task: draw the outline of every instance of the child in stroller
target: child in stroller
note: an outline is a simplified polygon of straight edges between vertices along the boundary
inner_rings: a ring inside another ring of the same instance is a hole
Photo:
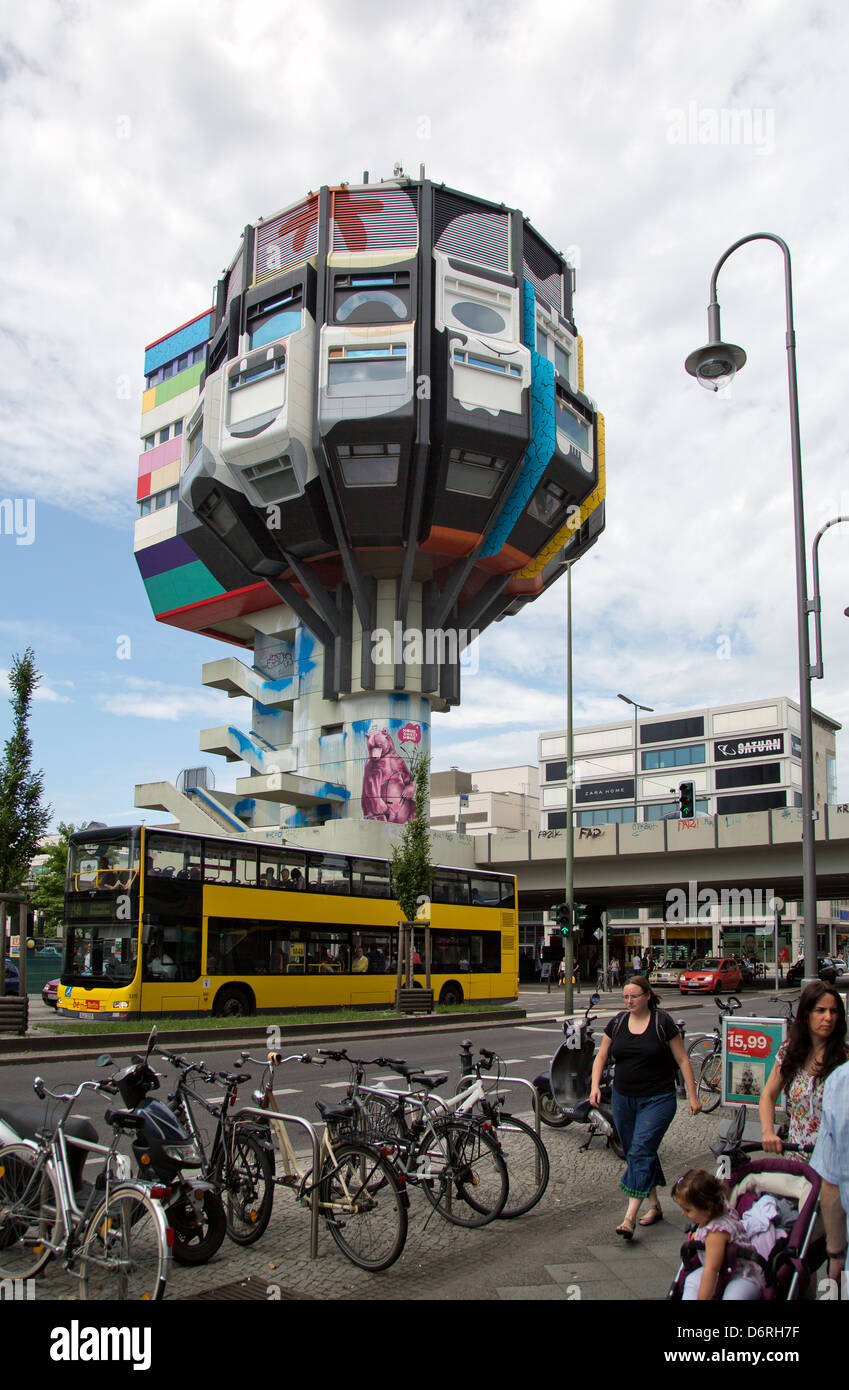
[[[819,1243],[812,1242],[821,1180],[802,1159],[767,1157],[742,1164],[724,1181],[702,1170],[690,1170],[673,1188],[672,1195],[695,1226],[682,1249],[682,1262],[668,1296],[672,1299],[789,1300],[801,1297],[811,1270],[820,1262]]]

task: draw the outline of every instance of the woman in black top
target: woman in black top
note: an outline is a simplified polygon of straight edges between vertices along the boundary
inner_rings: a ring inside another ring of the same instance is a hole
[[[675,1073],[680,1068],[687,1087],[690,1115],[700,1111],[692,1068],[678,1028],[668,1014],[658,1008],[660,1000],[644,977],[635,975],[624,987],[622,996],[627,1009],[609,1022],[593,1066],[590,1103],[599,1105],[601,1075],[610,1055],[615,1063],[612,1099],[614,1120],[626,1154],[626,1168],[620,1186],[628,1198],[627,1213],[616,1230],[626,1241],[632,1239],[640,1206],[647,1196],[650,1204],[639,1225],[648,1227],[663,1218],[656,1188],[666,1183],[658,1155],[659,1144],[676,1114]]]

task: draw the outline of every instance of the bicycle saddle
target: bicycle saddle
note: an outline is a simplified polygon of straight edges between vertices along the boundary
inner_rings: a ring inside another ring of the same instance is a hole
[[[447,1073],[428,1074],[411,1070],[407,1072],[407,1079],[413,1084],[422,1086],[428,1090],[432,1090],[444,1084],[448,1079]]]
[[[323,1120],[328,1123],[337,1122],[354,1119],[356,1115],[356,1108],[352,1103],[341,1102],[330,1104],[321,1100],[316,1100],[315,1104]]]

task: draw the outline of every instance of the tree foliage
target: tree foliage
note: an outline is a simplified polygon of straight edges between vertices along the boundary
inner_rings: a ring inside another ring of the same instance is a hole
[[[405,921],[413,922],[418,914],[420,897],[429,895],[431,882],[431,845],[428,827],[430,757],[424,756],[417,761],[415,776],[415,799],[416,815],[405,824],[400,843],[393,847],[391,859],[392,881],[397,900]]]
[[[57,927],[64,921],[64,897],[69,838],[74,831],[80,828],[60,821],[58,828],[59,842],[44,847],[45,862],[30,895],[31,904],[44,915],[45,936],[55,936]]]
[[[27,648],[23,655],[14,657],[9,675],[10,698],[13,714],[13,730],[5,745],[0,763],[0,891],[12,891],[26,880],[30,863],[49,824],[53,808],[43,803],[44,772],[32,770],[32,742],[29,731],[31,703],[41,677],[36,669],[33,649]]]

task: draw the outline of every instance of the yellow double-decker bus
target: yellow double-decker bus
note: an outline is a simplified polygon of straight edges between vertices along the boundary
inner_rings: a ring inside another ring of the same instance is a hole
[[[71,835],[65,901],[66,943],[57,1005],[76,1014],[116,1016],[206,1013],[235,1016],[270,1010],[385,1005],[393,1002],[396,985],[399,907],[392,894],[388,860],[135,826],[84,830]],[[518,943],[515,876],[440,867],[433,869],[430,916],[431,984],[439,1003],[509,999],[517,997]],[[425,980],[425,931],[415,931],[416,971]]]

